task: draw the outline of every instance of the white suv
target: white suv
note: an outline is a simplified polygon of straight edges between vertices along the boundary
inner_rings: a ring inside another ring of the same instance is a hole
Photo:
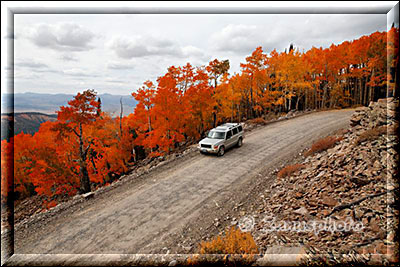
[[[201,140],[199,144],[198,148],[201,153],[214,153],[220,156],[224,156],[225,150],[230,148],[236,145],[238,147],[242,146],[243,140],[243,128],[241,124],[237,123],[226,123],[209,131],[207,137]]]

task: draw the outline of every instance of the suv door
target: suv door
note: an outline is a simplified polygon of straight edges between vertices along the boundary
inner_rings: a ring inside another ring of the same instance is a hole
[[[239,131],[237,127],[236,127],[232,129],[233,138],[233,142],[235,145],[238,141],[239,137]]]
[[[226,143],[226,148],[227,148],[231,147],[234,143],[234,139],[232,135],[232,131],[230,129],[226,134],[226,140],[225,145]]]

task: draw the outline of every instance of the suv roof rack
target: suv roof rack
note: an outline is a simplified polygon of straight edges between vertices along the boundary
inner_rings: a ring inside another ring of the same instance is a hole
[[[221,125],[216,127],[216,128],[225,129],[231,129],[240,125],[240,123],[225,123]]]

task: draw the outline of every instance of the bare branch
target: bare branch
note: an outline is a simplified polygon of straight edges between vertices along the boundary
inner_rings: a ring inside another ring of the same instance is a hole
[[[364,197],[354,201],[350,203],[344,204],[334,207],[334,209],[327,215],[329,216],[333,214],[334,212],[342,210],[348,208],[353,207],[351,206],[356,205],[367,199],[377,197],[383,195],[392,191],[394,190],[386,190],[388,191],[381,192],[376,194],[368,195]]]

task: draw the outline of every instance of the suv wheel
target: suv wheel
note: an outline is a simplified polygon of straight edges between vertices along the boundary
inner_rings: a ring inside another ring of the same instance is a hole
[[[242,141],[243,143],[242,138],[239,138],[238,142],[237,143],[237,147],[241,147],[242,145]]]
[[[224,146],[222,146],[219,148],[218,155],[219,156],[223,156],[225,152],[225,150]]]

